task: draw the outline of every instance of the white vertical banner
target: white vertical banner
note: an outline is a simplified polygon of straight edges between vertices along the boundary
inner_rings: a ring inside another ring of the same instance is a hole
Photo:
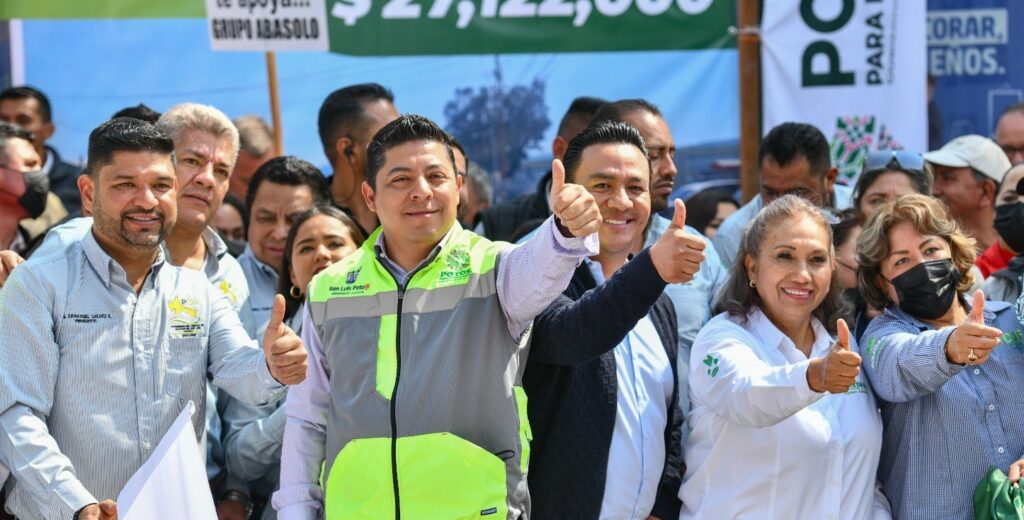
[[[117,498],[119,518],[123,520],[216,520],[217,516],[205,470],[205,455],[201,452],[192,423],[192,417],[195,411],[194,403],[190,401],[163,437],[150,458],[129,480]]]
[[[787,121],[804,122],[817,126],[830,141],[833,164],[839,168],[839,183],[853,183],[868,151],[889,148],[927,152],[927,95],[926,0],[774,0],[763,3],[762,30],[762,82],[763,132]]]

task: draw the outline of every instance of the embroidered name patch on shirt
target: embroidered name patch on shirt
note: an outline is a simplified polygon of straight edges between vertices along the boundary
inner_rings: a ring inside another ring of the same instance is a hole
[[[104,313],[65,313],[62,319],[68,320],[72,320],[76,323],[96,323],[100,320],[110,319],[112,314]]]

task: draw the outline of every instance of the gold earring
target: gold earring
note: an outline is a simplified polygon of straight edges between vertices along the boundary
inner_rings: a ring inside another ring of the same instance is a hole
[[[289,291],[289,293],[292,297],[292,298],[297,300],[301,298],[303,296],[302,295],[300,291],[296,286],[292,285]]]

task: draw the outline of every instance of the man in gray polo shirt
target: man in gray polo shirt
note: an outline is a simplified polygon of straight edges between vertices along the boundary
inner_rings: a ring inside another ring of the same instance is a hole
[[[302,342],[281,322],[283,299],[263,339],[264,355],[245,333],[226,297],[210,285],[202,273],[169,265],[159,245],[175,223],[177,212],[172,140],[150,124],[122,117],[99,126],[90,136],[88,174],[78,180],[85,204],[92,207],[95,222],[85,238],[54,254],[32,259],[15,270],[0,294],[0,380],[0,460],[11,465],[14,483],[6,507],[19,518],[114,518],[117,506],[110,500],[153,452],[160,439],[188,401],[204,406],[207,373],[216,385],[243,401],[258,405],[279,398],[286,385],[305,379],[306,355]],[[203,438],[204,422],[200,413],[193,421],[198,440]]]

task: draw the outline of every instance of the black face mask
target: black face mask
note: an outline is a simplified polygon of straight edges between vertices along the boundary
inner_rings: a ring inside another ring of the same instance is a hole
[[[19,199],[19,203],[28,213],[30,218],[38,218],[45,210],[49,188],[49,180],[47,174],[41,170],[37,170],[24,173],[25,192]]]
[[[919,319],[933,320],[945,315],[957,294],[957,286],[960,279],[960,274],[953,264],[952,259],[943,259],[922,263],[891,280],[898,296],[900,309]]]
[[[996,212],[994,227],[1007,246],[1017,254],[1024,254],[1024,202],[1016,202],[1018,203],[1000,205],[995,208]]]

